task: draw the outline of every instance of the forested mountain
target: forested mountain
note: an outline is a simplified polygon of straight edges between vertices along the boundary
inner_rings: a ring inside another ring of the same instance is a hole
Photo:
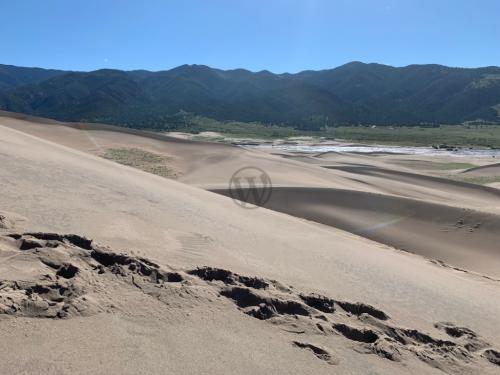
[[[37,83],[67,72],[57,70],[53,70],[37,68],[31,68],[19,67],[8,65],[4,65],[0,64],[0,90],[4,90],[13,88],[28,84]]]
[[[295,74],[274,74],[267,71],[253,72],[242,69],[224,71],[200,65],[185,65],[166,71],[155,72],[143,71],[123,71],[106,69],[89,72],[70,72],[0,65],[0,109],[42,116],[61,120],[103,122],[136,127],[167,127],[179,112],[186,112],[220,120],[254,121],[305,128],[341,124],[413,125],[421,123],[442,123],[453,124],[479,119],[500,123],[500,67],[489,67],[473,69],[453,68],[437,65],[412,65],[399,68],[378,64],[352,62],[333,69],[318,71],[305,71]]]

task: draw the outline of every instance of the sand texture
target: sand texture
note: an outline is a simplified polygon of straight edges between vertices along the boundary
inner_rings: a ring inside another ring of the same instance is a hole
[[[500,194],[498,189],[446,178],[448,174],[475,173],[427,168],[428,163],[449,163],[445,160],[414,160],[416,155],[358,155],[354,154],[290,155],[261,151],[229,145],[199,142],[87,124],[67,124],[3,113],[0,125],[0,374],[163,374],[167,373],[316,374],[497,374],[500,370]],[[243,166],[258,166],[272,178],[274,192],[264,208],[244,209],[226,196],[230,175]],[[473,159],[463,161],[482,167],[484,163]]]

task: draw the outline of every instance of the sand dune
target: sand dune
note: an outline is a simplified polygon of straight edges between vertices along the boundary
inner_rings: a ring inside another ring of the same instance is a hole
[[[458,200],[459,204],[463,204],[463,202],[471,199],[476,199],[477,201],[490,202],[497,205],[493,208],[500,208],[500,191],[486,186],[482,186],[469,183],[420,174],[410,173],[402,171],[381,168],[369,166],[356,165],[354,166],[329,166],[325,168],[332,169],[341,170],[346,172],[377,177],[381,177],[390,180],[417,186],[431,188],[437,191],[445,192],[453,195],[455,199],[461,197],[462,199]]]
[[[483,212],[436,204],[410,199],[370,193],[335,189],[278,187],[273,189],[272,196],[264,207],[338,228],[401,249],[500,279],[500,251],[493,245],[500,240],[500,216]],[[231,196],[228,189],[213,190],[226,196]]]
[[[331,152],[327,152],[316,155],[305,155],[283,154],[284,158],[318,166],[331,170],[337,177],[341,173],[342,177],[365,186],[348,187],[353,190],[393,195],[460,207],[465,208],[477,209],[498,214],[500,213],[499,190],[492,187],[468,183],[450,178],[450,172],[444,171],[437,172],[432,170],[432,164],[440,164],[456,163],[456,161],[447,157],[435,161],[426,156],[420,160],[415,160],[413,155],[403,158],[393,155],[385,157],[376,157],[358,154]],[[431,170],[429,175],[429,170],[416,172],[408,167],[417,163],[420,167],[424,166]],[[474,163],[486,163],[481,159],[474,159]],[[332,183],[328,187],[339,187],[339,184]],[[456,175],[462,175],[458,169]],[[486,169],[491,163],[484,166]]]
[[[379,156],[349,155],[334,153],[325,153],[319,158],[302,155],[296,157],[272,155],[268,153],[250,150],[230,145],[205,142],[201,143],[148,133],[142,133],[135,130],[122,129],[105,125],[60,123],[43,126],[34,121],[26,121],[8,117],[0,117],[3,125],[53,142],[96,155],[102,155],[109,149],[132,147],[142,149],[168,157],[171,168],[175,170],[179,181],[208,189],[219,188],[226,188],[233,173],[243,166],[256,166],[266,171],[272,178],[275,186],[318,187],[345,189],[414,198],[442,204],[453,205],[495,213],[500,213],[500,209],[496,195],[472,184],[456,184],[452,181],[443,179],[432,181],[424,175],[415,174],[410,178],[402,176],[396,177],[389,173],[411,172],[411,170],[391,165]],[[353,168],[359,166],[373,166],[379,168],[375,171],[370,171],[370,176],[364,170]],[[321,166],[336,167],[329,171]],[[318,163],[311,162],[319,159]]]
[[[250,276],[242,276],[227,270],[210,267],[200,267],[193,269],[173,270],[167,265],[160,265],[149,260],[102,248],[91,240],[75,235],[61,235],[53,233],[12,233],[0,238],[4,271],[3,276],[13,279],[20,278],[22,282],[2,280],[0,284],[0,316],[73,321],[77,318],[87,319],[104,314],[128,314],[135,316],[142,313],[178,315],[180,309],[198,315],[197,307],[214,312],[219,317],[230,320],[239,312],[238,321],[255,319],[280,330],[296,337],[290,341],[289,351],[296,350],[300,359],[307,358],[297,370],[303,371],[318,370],[321,374],[330,366],[339,366],[345,359],[324,345],[311,343],[328,337],[339,344],[353,346],[358,351],[374,355],[390,363],[413,363],[419,359],[437,369],[465,371],[474,370],[470,363],[476,363],[487,370],[493,370],[500,353],[474,331],[448,323],[436,323],[434,327],[440,334],[435,337],[413,328],[401,327],[384,311],[364,303],[334,299],[328,296],[304,293],[273,280]],[[259,349],[252,347],[246,350],[262,356]],[[261,363],[262,370],[274,369],[267,363]],[[248,372],[243,361],[238,368],[243,372]],[[16,268],[21,269],[22,275],[11,273]],[[310,368],[303,365],[314,361],[318,362]],[[107,295],[102,293],[102,289],[114,292]],[[191,353],[197,345],[192,342]],[[384,371],[393,372],[388,365]],[[171,367],[173,363],[159,363]],[[24,370],[33,370],[24,364]]]
[[[414,254],[398,251],[385,244],[408,238],[415,252],[436,259],[447,257],[478,272],[488,258],[496,263],[497,197],[490,190],[428,182],[426,186],[400,175],[337,170],[227,145],[192,143],[107,130],[90,130],[3,116],[0,120],[0,335],[0,369],[6,373],[93,373],[95,363],[109,373],[282,373],[426,373],[494,374],[500,345],[500,283],[471,272],[462,272]],[[262,167],[273,177],[276,210],[288,205],[298,217],[267,209],[244,210],[230,199],[204,189],[225,187],[235,169],[248,164]],[[135,147],[169,156],[180,174],[177,182],[100,158],[102,150],[117,147]],[[302,219],[307,214],[321,218],[328,226]],[[420,235],[412,237],[410,231],[417,226]],[[490,248],[483,239],[494,241]],[[448,245],[430,246],[436,241]]]
[[[471,168],[463,172],[463,174],[474,176],[500,176],[500,163],[497,163],[493,164]]]

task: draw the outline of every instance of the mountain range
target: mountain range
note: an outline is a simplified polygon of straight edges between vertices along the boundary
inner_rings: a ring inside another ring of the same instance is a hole
[[[202,65],[183,65],[170,70],[153,72],[143,70],[127,71],[104,69],[88,72],[79,72],[0,65],[0,109],[68,121],[102,122],[140,128],[149,127],[169,127],[169,122],[179,113],[189,113],[219,120],[231,120],[310,128],[331,125],[375,124],[380,125],[455,124],[481,119],[488,122],[500,122],[500,67],[468,68],[454,68],[438,65],[413,65],[397,67],[371,63],[352,62],[333,69],[317,71],[305,71],[294,74],[275,74],[268,71],[253,72],[243,69],[221,70]]]

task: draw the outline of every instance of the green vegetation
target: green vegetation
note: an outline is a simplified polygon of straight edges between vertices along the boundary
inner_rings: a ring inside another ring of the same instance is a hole
[[[457,175],[455,175],[451,177],[452,179],[464,182],[481,185],[485,185],[493,183],[500,182],[500,176],[466,176],[468,177]]]
[[[156,72],[103,69],[91,72],[48,71],[32,68],[21,68],[0,65],[0,109],[68,121],[99,122],[143,129],[174,129],[183,124],[176,114],[183,111],[223,121],[256,122],[307,131],[342,125],[389,125],[394,126],[428,124],[457,124],[473,121],[480,123],[500,123],[498,108],[500,101],[500,66],[474,69],[452,68],[436,65],[413,65],[402,67],[352,62],[336,68],[318,71],[306,71],[294,74],[274,74],[266,71],[254,73],[243,69],[225,71],[200,65],[185,65],[166,71]],[[346,137],[354,131],[345,131]]]
[[[169,178],[176,178],[177,176],[174,170],[168,165],[171,159],[167,157],[140,149],[134,148],[113,148],[107,150],[102,156],[107,159],[118,163],[136,168],[150,173]]]
[[[365,127],[360,126],[352,127],[331,127],[315,131],[300,130],[287,127],[272,126],[259,123],[246,123],[233,121],[223,122],[199,116],[184,114],[183,123],[174,129],[195,134],[204,131],[211,131],[219,133],[223,136],[229,138],[272,139],[306,136],[357,142],[417,146],[428,146],[444,144],[460,147],[500,148],[500,125],[444,125],[437,127]],[[444,165],[441,169],[456,169],[451,165]],[[219,139],[209,138],[214,142]]]
[[[65,71],[36,68],[32,68],[18,67],[10,65],[4,65],[0,64],[0,90],[5,90],[31,84],[39,83],[62,74],[66,72]]]
[[[444,125],[439,127],[341,127],[329,130],[324,133],[328,136],[333,136],[338,139],[371,143],[389,144],[393,144],[413,146],[429,146],[443,144],[447,144],[452,146],[469,147],[500,148],[500,126],[496,125]]]
[[[201,132],[208,131],[220,133],[224,137],[231,138],[266,139],[280,139],[304,135],[317,136],[321,132],[307,131],[302,131],[287,127],[281,127],[273,125],[267,125],[260,123],[249,123],[234,121],[220,121],[200,116],[196,116],[188,114],[183,114],[182,123],[176,130],[196,134]],[[212,141],[223,141],[224,138],[219,139],[209,138]],[[201,136],[193,138],[203,140],[207,138]]]

